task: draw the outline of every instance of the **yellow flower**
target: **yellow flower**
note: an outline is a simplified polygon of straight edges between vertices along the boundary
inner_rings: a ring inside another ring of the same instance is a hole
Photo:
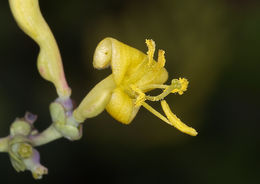
[[[173,79],[170,85],[166,85],[164,84],[168,78],[168,73],[164,67],[165,63],[164,50],[158,50],[158,61],[156,62],[153,58],[155,50],[155,42],[152,40],[146,40],[146,42],[148,49],[147,55],[140,51],[116,40],[112,38],[104,38],[98,45],[94,54],[93,66],[98,69],[103,69],[111,65],[112,74],[96,85],[83,100],[77,109],[74,110],[73,116],[77,121],[82,122],[87,118],[95,117],[105,109],[110,115],[123,124],[129,124],[133,120],[141,106],[145,107],[145,108],[165,122],[175,127],[183,132],[193,136],[197,135],[196,130],[186,125],[172,113],[168,105],[164,99],[169,93],[177,93],[181,95],[187,90],[188,82],[185,78]],[[162,108],[166,115],[166,117],[161,114],[144,101],[161,101]],[[163,92],[157,96],[151,96],[144,94],[147,92],[157,88],[163,89]]]

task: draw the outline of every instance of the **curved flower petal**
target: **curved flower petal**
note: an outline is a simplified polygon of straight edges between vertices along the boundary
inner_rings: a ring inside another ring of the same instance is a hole
[[[113,92],[110,100],[106,107],[107,112],[113,117],[120,122],[124,124],[129,124],[133,120],[137,113],[139,109],[139,107],[136,107],[134,103],[134,100],[132,99],[125,93],[119,88],[118,88],[113,91]]]
[[[147,60],[147,55],[146,55],[140,51],[121,42],[115,39],[109,37],[104,39],[98,44],[94,54],[93,65],[93,66],[98,69],[103,69],[111,65],[112,70],[115,82],[118,86],[121,83],[128,69],[133,69],[134,66],[134,68],[145,60]]]

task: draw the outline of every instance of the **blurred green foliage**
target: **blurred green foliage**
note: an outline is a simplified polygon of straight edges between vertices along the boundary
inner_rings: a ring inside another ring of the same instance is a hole
[[[259,106],[260,78],[259,74],[260,62],[260,3],[256,0],[214,0],[210,1],[196,0],[175,1],[167,0],[153,1],[93,0],[55,1],[39,0],[43,14],[52,29],[60,48],[68,81],[73,90],[72,96],[77,105],[94,85],[110,73],[109,69],[102,71],[94,70],[92,66],[92,56],[97,43],[106,36],[110,36],[146,52],[144,40],[149,37],[155,40],[158,48],[166,50],[166,65],[170,78],[187,77],[191,83],[184,96],[172,95],[166,98],[174,112],[186,123],[197,129],[200,134],[196,137],[190,137],[181,133],[161,121],[145,110],[141,110],[131,125],[125,126],[118,123],[105,112],[96,118],[87,120],[84,126],[84,135],[82,140],[72,143],[65,140],[60,140],[39,148],[44,163],[49,169],[51,173],[38,183],[50,183],[83,180],[87,183],[211,183],[257,183],[260,163],[259,158]],[[56,97],[54,87],[39,76],[36,69],[37,45],[19,30],[10,12],[7,1],[0,1],[0,8],[0,59],[1,63],[0,72],[0,136],[7,136],[10,123],[17,117],[23,116],[26,110],[40,115],[36,125],[41,131],[50,124],[48,105]],[[2,183],[34,183],[29,173],[18,174],[13,170],[6,154],[0,154],[0,173]]]

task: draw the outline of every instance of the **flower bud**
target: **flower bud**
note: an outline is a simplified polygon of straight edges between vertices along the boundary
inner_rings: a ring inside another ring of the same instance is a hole
[[[15,120],[12,124],[10,128],[10,132],[11,136],[20,135],[24,136],[28,136],[30,133],[32,129],[31,125],[27,122],[21,119],[16,119],[18,120]]]
[[[70,111],[66,111],[66,110],[63,105],[58,102],[52,102],[50,106],[50,112],[53,123],[53,125],[58,132],[63,136],[69,139],[70,140],[77,140],[81,138],[82,134],[82,125],[79,125],[72,116],[72,114]]]
[[[29,36],[36,41],[40,48],[40,52],[38,56],[37,62],[37,66],[41,76],[45,79],[51,82],[55,85],[57,92],[60,97],[67,97],[71,95],[71,90],[67,84],[64,73],[63,68],[62,62],[59,50],[55,39],[48,25],[45,21],[40,11],[38,0],[9,0],[10,5],[12,13],[20,28]]]
[[[11,162],[14,168],[17,172],[19,172],[27,170],[31,171],[34,178],[37,179],[41,179],[44,174],[47,174],[48,170],[43,166],[40,163],[40,156],[39,152],[35,149],[34,149],[30,143],[29,139],[26,138],[22,136],[15,136],[9,140],[8,148],[8,152],[10,157]]]

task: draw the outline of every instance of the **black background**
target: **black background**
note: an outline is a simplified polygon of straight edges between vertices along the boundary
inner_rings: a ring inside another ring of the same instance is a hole
[[[210,1],[196,0],[177,1],[165,0],[156,1],[92,0],[75,0],[71,1],[61,0],[40,0],[41,9],[55,36],[60,48],[67,80],[72,89],[72,97],[77,105],[92,87],[110,73],[110,68],[100,72],[92,68],[92,56],[97,43],[105,37],[110,36],[141,50],[146,53],[145,38],[154,38],[158,48],[166,50],[166,66],[170,78],[187,77],[190,82],[188,91],[183,96],[171,95],[166,99],[175,113],[186,123],[197,129],[199,133],[197,137],[191,137],[180,132],[164,123],[143,108],[129,126],[121,125],[104,111],[100,116],[86,121],[84,125],[83,138],[75,142],[70,142],[64,139],[58,140],[38,148],[41,154],[42,164],[49,168],[49,174],[39,181],[34,181],[29,172],[18,173],[12,168],[7,153],[0,154],[0,183],[103,183],[191,183],[230,184],[259,183],[259,129],[260,55],[260,8],[258,0],[214,0]],[[7,1],[0,1],[0,8],[0,137],[8,135],[10,123],[17,117],[22,117],[27,110],[37,114],[39,118],[35,125],[39,130],[43,130],[51,124],[47,105],[57,97],[53,85],[40,77],[36,68],[36,60],[39,49],[37,45],[18,28],[11,14]],[[159,109],[159,104],[151,103],[153,107]]]

